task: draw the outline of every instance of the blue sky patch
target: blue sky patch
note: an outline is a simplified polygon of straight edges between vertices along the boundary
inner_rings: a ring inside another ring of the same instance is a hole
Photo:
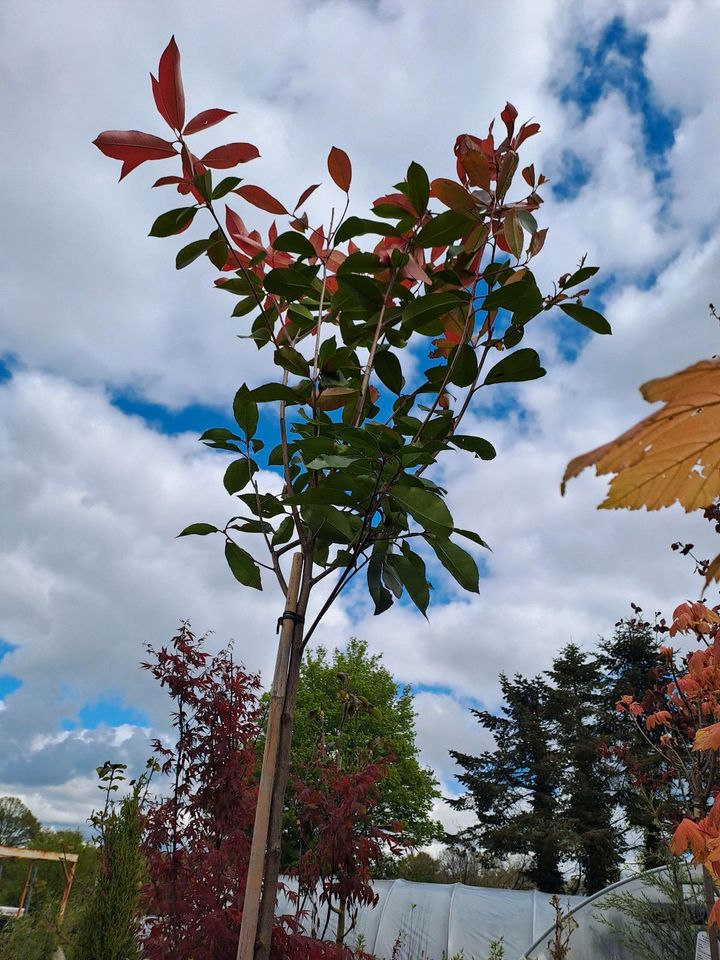
[[[124,705],[120,696],[101,698],[91,703],[87,703],[78,711],[77,720],[65,719],[60,726],[65,731],[80,729],[92,730],[102,725],[114,727],[126,724],[145,727],[150,726],[150,722],[146,714],[135,708]]]
[[[604,29],[594,43],[580,43],[577,48],[578,72],[560,90],[561,101],[577,105],[584,120],[590,114],[596,103],[613,91],[624,97],[631,111],[640,116],[645,150],[654,166],[656,177],[661,178],[667,174],[662,161],[663,156],[672,146],[680,115],[664,110],[655,100],[644,68],[643,59],[647,46],[647,38],[644,33],[632,30],[623,18],[615,17]]]

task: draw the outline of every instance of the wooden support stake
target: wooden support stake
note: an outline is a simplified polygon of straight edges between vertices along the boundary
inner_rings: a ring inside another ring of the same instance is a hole
[[[237,960],[253,960],[261,900],[272,793],[277,763],[281,716],[284,702],[290,651],[295,625],[292,617],[283,617],[270,699],[266,736],[258,795],[237,955]],[[296,614],[302,566],[302,553],[297,553],[293,555],[285,608],[285,614]]]
[[[74,877],[77,866],[77,862],[72,862],[68,868],[65,861],[63,861],[63,867],[65,871],[66,882],[59,912],[59,923],[63,922],[64,917],[73,882]]]

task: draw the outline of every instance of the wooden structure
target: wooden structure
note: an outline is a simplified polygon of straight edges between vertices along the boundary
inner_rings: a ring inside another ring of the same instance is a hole
[[[69,853],[0,846],[0,858],[22,859],[32,861],[54,861],[62,864],[66,882],[59,910],[59,921],[63,920],[79,858],[77,854]],[[33,868],[35,863],[31,862],[21,896],[20,902],[16,910],[15,917],[22,916],[30,885]]]

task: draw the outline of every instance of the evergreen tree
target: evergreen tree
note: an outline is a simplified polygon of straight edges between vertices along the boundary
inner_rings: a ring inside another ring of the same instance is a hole
[[[501,674],[500,681],[504,702],[501,716],[486,711],[472,710],[481,725],[494,735],[496,747],[475,757],[450,750],[451,754],[463,771],[457,778],[466,789],[464,796],[451,802],[455,809],[472,809],[477,817],[477,824],[462,833],[456,841],[476,851],[485,853],[490,863],[514,853],[530,856],[530,864],[526,871],[528,879],[541,890],[552,893],[564,891],[564,883],[560,867],[567,844],[567,832],[560,818],[561,757],[554,742],[548,707],[551,690],[542,677],[528,679],[517,674],[511,679]]]
[[[597,658],[585,653],[572,642],[563,649],[546,675],[551,682],[547,705],[550,726],[561,761],[561,799],[560,812],[569,832],[572,855],[577,864],[583,891],[590,895],[619,879],[623,848],[622,831],[617,822],[616,798],[612,780],[612,767],[604,747],[605,692],[601,665]]]
[[[641,608],[632,603],[633,616],[617,621],[612,639],[600,641],[598,659],[603,671],[604,697],[605,708],[602,719],[605,738],[615,759],[613,773],[616,802],[623,811],[628,832],[640,836],[640,860],[644,870],[663,865],[667,862],[666,841],[655,809],[661,800],[657,787],[663,781],[662,761],[643,739],[628,734],[628,717],[615,709],[615,703],[628,694],[639,702],[643,701],[647,692],[661,682],[669,682],[669,676],[663,681],[665,668],[658,650],[659,645],[653,625],[643,618]]]

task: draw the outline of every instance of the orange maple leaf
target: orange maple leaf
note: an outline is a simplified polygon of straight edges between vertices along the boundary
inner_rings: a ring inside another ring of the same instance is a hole
[[[673,854],[680,856],[690,848],[695,858],[700,857],[704,851],[706,846],[706,840],[702,832],[696,823],[688,818],[684,818],[680,823],[674,832],[670,845],[670,849]]]
[[[635,425],[615,439],[570,461],[563,477],[561,489],[564,494],[567,482],[593,464],[598,475],[613,474],[607,497],[600,507],[656,510],[678,502],[688,511],[705,508],[720,496],[720,358],[701,361],[677,373],[650,381],[640,388],[644,399],[651,403],[663,402],[664,406]],[[711,562],[707,572],[707,582],[720,578],[720,555]]]
[[[700,729],[696,732],[693,744],[693,751],[708,751],[720,749],[720,723],[716,723]]]

